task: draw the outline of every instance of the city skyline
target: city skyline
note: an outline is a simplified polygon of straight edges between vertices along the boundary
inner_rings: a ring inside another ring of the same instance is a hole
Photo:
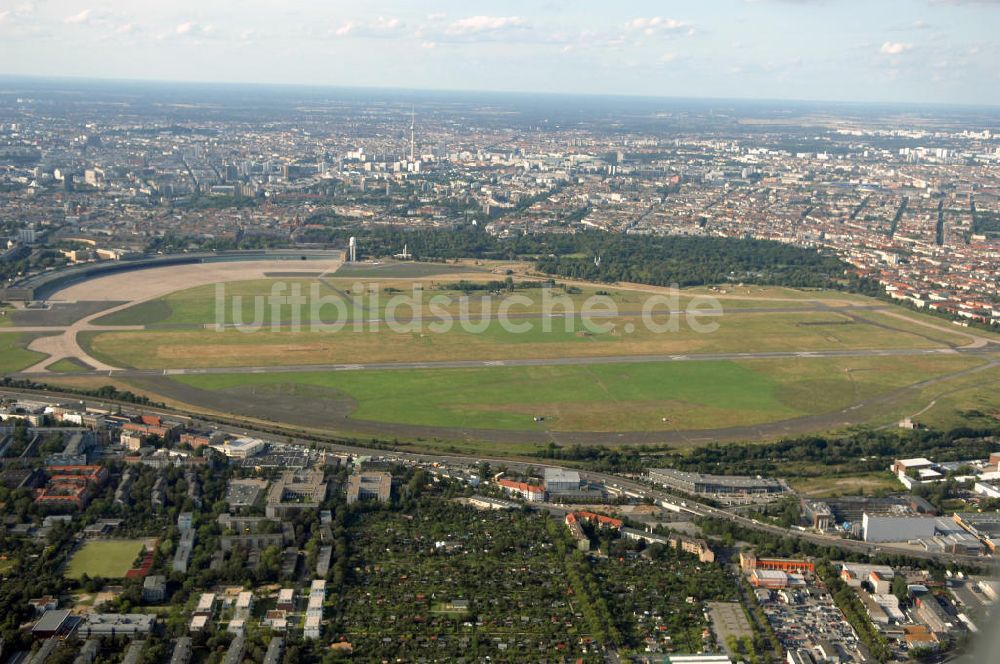
[[[89,3],[76,1],[16,2],[0,6],[0,37],[4,41],[2,75],[204,82],[275,83],[327,86],[671,97],[820,100],[862,102],[1000,104],[1000,74],[993,66],[1000,48],[992,34],[1000,16],[1000,3],[990,0],[894,0],[867,7],[854,0],[722,0],[705,4],[634,2],[623,8],[555,1],[537,7],[528,2],[482,2],[471,8],[452,1],[414,7],[401,2],[303,3],[282,10],[267,2],[195,4],[184,1],[140,9],[116,0]]]

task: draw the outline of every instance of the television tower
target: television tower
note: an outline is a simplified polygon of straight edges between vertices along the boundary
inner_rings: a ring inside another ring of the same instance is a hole
[[[415,163],[415,107],[411,107],[411,123],[410,148],[410,152],[409,159],[410,163]]]

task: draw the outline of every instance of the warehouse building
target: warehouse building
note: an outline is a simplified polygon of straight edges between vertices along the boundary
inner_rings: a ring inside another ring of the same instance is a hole
[[[650,469],[648,475],[652,482],[671,489],[691,494],[744,495],[778,495],[788,491],[788,486],[783,481],[769,478],[742,476],[721,476],[679,471],[672,469]]]
[[[544,472],[544,482],[546,490],[551,493],[577,492],[581,486],[581,478],[579,472],[572,470],[557,468],[546,468]]]
[[[862,518],[862,537],[865,542],[900,542],[933,537],[937,531],[936,526],[938,519],[930,516],[874,516],[865,512]]]

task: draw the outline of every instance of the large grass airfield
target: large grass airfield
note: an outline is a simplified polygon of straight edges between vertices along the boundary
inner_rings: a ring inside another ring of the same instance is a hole
[[[131,295],[124,283],[144,275],[125,273],[70,287],[74,305],[86,316],[68,324],[65,302],[56,326],[37,313],[20,321],[15,311],[0,333],[6,349],[2,370],[73,387],[115,384],[172,404],[350,435],[450,441],[476,441],[530,445],[547,441],[601,443],[700,443],[712,440],[757,439],[862,425],[889,425],[908,415],[933,424],[971,417],[993,418],[1000,409],[1000,339],[861,296],[836,292],[738,286],[680,291],[624,284],[612,286],[562,282],[545,292],[524,265],[389,263],[291,269],[272,265],[242,272],[210,270]],[[642,311],[651,298],[659,298],[652,321],[665,324],[669,310],[682,311],[706,294],[721,305],[721,315],[698,319],[716,326],[712,332],[694,330],[681,315],[676,329],[653,331],[643,324]],[[491,293],[475,285],[511,276],[515,286]],[[266,298],[298,294],[306,301],[298,309]],[[596,298],[602,305],[586,327],[579,312]],[[504,306],[515,329],[500,324],[495,317]]]

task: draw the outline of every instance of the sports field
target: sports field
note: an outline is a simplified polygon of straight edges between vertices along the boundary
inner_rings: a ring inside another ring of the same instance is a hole
[[[68,578],[79,579],[85,574],[91,577],[99,577],[112,579],[124,577],[126,573],[132,566],[139,554],[143,550],[144,540],[136,539],[132,540],[106,540],[88,541],[74,554],[67,567],[65,574]]]

